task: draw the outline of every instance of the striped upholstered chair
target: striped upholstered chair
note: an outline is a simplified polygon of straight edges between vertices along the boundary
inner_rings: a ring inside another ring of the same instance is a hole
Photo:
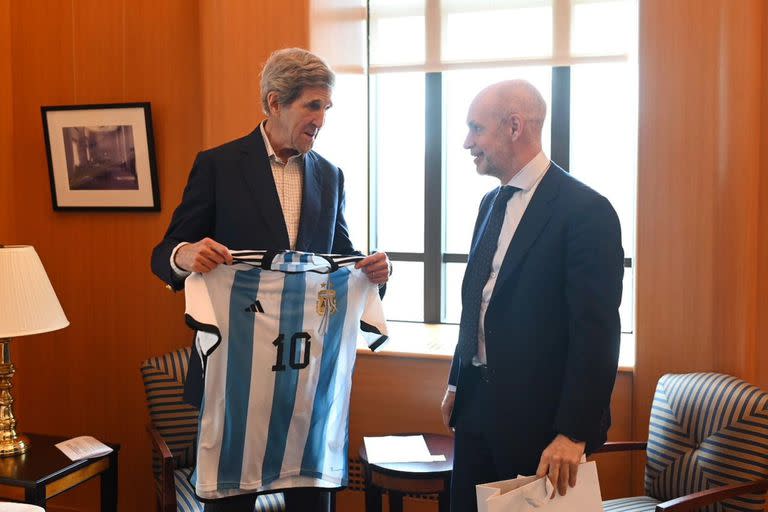
[[[645,449],[647,458],[645,473],[645,496],[604,501],[605,512],[696,511],[763,511],[768,485],[768,393],[735,377],[713,373],[665,374],[658,382],[651,411],[648,441],[631,443],[608,442],[601,452],[631,449]]]
[[[193,487],[188,480],[194,464],[194,447],[198,424],[198,413],[197,409],[183,402],[183,385],[187,372],[187,366],[191,349],[187,347],[145,361],[140,365],[150,414],[150,424],[148,428],[151,437],[153,449],[153,469],[155,478],[159,511],[164,512],[202,512],[204,506],[196,498]],[[255,512],[279,512],[284,510],[284,499],[281,493],[260,496],[257,500]]]

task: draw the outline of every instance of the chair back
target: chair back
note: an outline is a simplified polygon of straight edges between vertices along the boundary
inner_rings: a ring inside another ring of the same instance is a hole
[[[757,387],[735,377],[716,373],[666,374],[658,382],[651,411],[645,475],[646,495],[665,501],[713,487],[768,478],[768,394]],[[764,510],[765,494],[749,494],[726,500],[705,510]]]
[[[176,469],[194,465],[195,449],[195,439],[197,435],[199,410],[183,401],[184,382],[186,378],[191,347],[185,347],[144,361],[141,366],[141,370],[151,422],[166,442],[174,457]]]

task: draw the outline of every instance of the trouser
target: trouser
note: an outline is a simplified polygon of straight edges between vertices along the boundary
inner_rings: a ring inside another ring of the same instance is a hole
[[[465,374],[462,378],[462,408],[455,413],[454,463],[451,482],[451,512],[477,512],[476,484],[500,480],[494,458],[494,446],[489,434],[489,424],[492,419],[491,410],[492,404],[490,387],[481,374],[479,369],[471,366],[464,370]]]
[[[330,512],[331,492],[318,489],[295,489],[285,491],[286,512]],[[256,497],[252,495],[242,495],[206,503],[204,508],[204,512],[250,512],[254,509]]]

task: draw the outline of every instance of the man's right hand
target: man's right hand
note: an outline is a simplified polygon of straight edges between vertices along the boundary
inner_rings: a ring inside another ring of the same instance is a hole
[[[228,248],[221,244],[210,238],[205,238],[195,243],[190,243],[182,246],[176,251],[174,263],[181,269],[191,272],[199,272],[204,273],[212,270],[222,263],[227,264],[231,264],[233,260]]]
[[[443,398],[441,406],[441,411],[444,424],[446,428],[451,429],[450,425],[450,420],[453,410],[455,399],[455,392],[447,389]]]

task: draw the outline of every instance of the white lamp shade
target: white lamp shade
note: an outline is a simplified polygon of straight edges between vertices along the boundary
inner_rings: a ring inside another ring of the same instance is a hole
[[[52,331],[64,328],[69,324],[50,282],[40,259],[32,246],[0,246],[0,338],[10,338]]]

